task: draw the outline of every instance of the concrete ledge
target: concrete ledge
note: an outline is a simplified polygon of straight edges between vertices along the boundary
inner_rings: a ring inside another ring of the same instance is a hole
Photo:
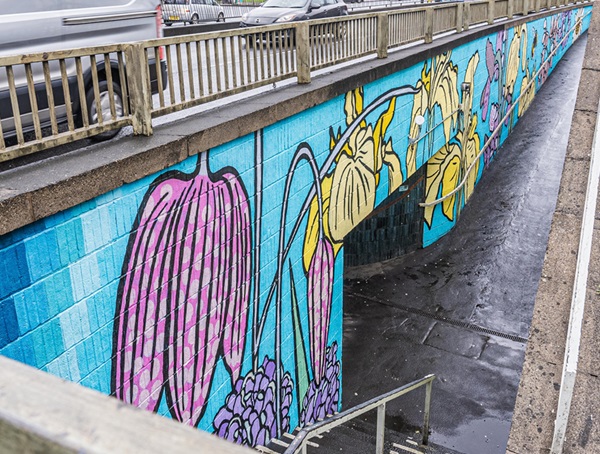
[[[556,209],[553,220],[541,280],[535,302],[533,319],[512,423],[507,452],[522,453],[548,453],[551,447],[559,395],[575,273],[592,147],[600,97],[600,12],[594,7],[576,103]],[[565,452],[599,452],[600,446],[596,427],[587,423],[590,411],[594,411],[600,382],[589,373],[597,373],[597,341],[593,341],[597,332],[598,314],[592,307],[597,303],[596,287],[588,286],[600,282],[598,224],[596,220],[592,260],[589,271],[585,321],[580,352],[580,369],[577,375],[575,389],[564,447]]]
[[[390,75],[458,46],[500,30],[507,29],[527,21],[555,14],[555,9],[493,25],[473,28],[465,32],[436,39],[429,45],[422,44],[390,53],[389,58],[368,60],[342,69],[332,69],[331,73],[313,78],[312,84],[288,86],[194,115],[175,122],[155,127],[154,135],[150,137],[128,137],[83,148],[73,152],[0,173],[0,236],[103,194],[124,184],[153,174],[194,155],[253,132],[379,79]],[[575,5],[564,10],[581,7]]]
[[[213,454],[249,454],[255,451],[225,441],[207,433],[146,411],[125,404],[120,401],[0,356],[0,452],[81,453],[176,453],[209,452]]]

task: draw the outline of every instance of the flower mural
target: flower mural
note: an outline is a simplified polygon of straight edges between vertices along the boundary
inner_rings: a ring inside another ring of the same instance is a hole
[[[341,313],[335,287],[341,280],[340,254],[345,236],[376,209],[376,202],[396,190],[424,164],[425,203],[444,200],[423,210],[424,236],[439,225],[452,226],[474,189],[483,169],[501,143],[501,134],[495,134],[518,94],[525,93],[514,115],[522,115],[535,94],[535,57],[549,55],[554,36],[559,37],[570,20],[567,16],[539,33],[534,35],[529,49],[525,25],[482,40],[479,50],[457,56],[449,51],[428,60],[409,72],[416,83],[379,91],[370,88],[353,89],[333,102],[341,127],[326,126],[319,135],[307,135],[311,142],[293,142],[289,156],[270,143],[265,147],[262,130],[254,135],[254,161],[241,171],[226,166],[214,174],[209,167],[209,152],[201,153],[193,173],[170,171],[155,179],[147,191],[129,236],[115,310],[112,374],[112,393],[122,400],[149,410],[170,413],[175,420],[210,430],[231,441],[250,446],[262,445],[292,429],[293,424],[309,425],[340,409],[341,337],[334,314]],[[277,161],[277,175],[263,180],[263,168]],[[262,232],[263,204],[271,222]],[[310,168],[311,181],[294,182],[295,177],[305,176]],[[481,136],[491,143],[483,151]],[[263,162],[263,148],[272,154]],[[400,108],[400,97],[411,96]],[[214,154],[210,164],[216,168]]]
[[[213,175],[208,166],[208,152],[199,156],[195,172],[190,175],[174,172],[165,173],[153,183],[147,193],[131,233],[119,288],[114,328],[113,392],[118,398],[143,408],[155,411],[164,390],[173,418],[193,426],[197,425],[203,413],[212,382],[214,367],[221,350],[233,379],[237,378],[243,353],[250,280],[250,213],[247,194],[236,172],[230,168]],[[234,321],[230,315],[235,311],[237,315]]]

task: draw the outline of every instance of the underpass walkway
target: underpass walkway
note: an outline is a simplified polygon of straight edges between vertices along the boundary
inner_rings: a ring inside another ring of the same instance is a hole
[[[384,263],[346,270],[344,335],[343,406],[347,408],[429,373],[438,375],[433,387],[431,425],[431,441],[437,444],[467,454],[506,453],[521,372],[529,337],[537,291],[560,184],[586,42],[583,36],[563,58],[484,175],[454,231],[430,247]],[[419,437],[417,433],[422,417],[422,396],[416,395],[386,409],[395,430]],[[537,432],[537,427],[529,422],[519,422],[527,432]],[[554,418],[546,417],[552,427]]]

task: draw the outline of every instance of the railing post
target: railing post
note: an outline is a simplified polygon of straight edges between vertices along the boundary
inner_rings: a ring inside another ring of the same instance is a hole
[[[462,2],[463,8],[463,18],[462,22],[464,31],[468,31],[471,18],[471,12],[470,3],[468,2],[464,2],[463,4]]]
[[[493,24],[495,19],[495,13],[494,8],[495,4],[495,0],[488,0],[488,24]]]
[[[525,16],[528,15],[529,11],[529,0],[523,0],[523,10],[522,14]]]
[[[152,106],[151,89],[148,71],[148,66],[145,56],[145,50],[141,43],[134,43],[126,46],[125,53],[126,69],[130,108],[132,115],[132,123],[134,135],[144,135],[148,136],[152,134],[152,121],[151,112]]]
[[[384,446],[385,421],[385,412],[386,406],[385,402],[377,407],[377,416],[376,439],[376,454],[383,454]]]
[[[424,39],[425,43],[431,43],[433,38],[433,23],[434,7],[428,7],[425,12],[425,28]]]
[[[388,54],[387,52],[389,43],[389,17],[387,13],[379,13],[377,16],[377,57],[380,59],[387,58]]]
[[[508,19],[512,19],[514,14],[514,0],[508,0],[507,13],[507,15]]]
[[[311,82],[310,63],[310,54],[309,31],[309,23],[306,21],[297,23],[296,34],[296,60],[298,84],[307,84]]]
[[[425,402],[424,411],[423,436],[422,443],[424,446],[428,444],[429,429],[430,419],[430,414],[431,394],[432,390],[433,380],[432,380],[427,383],[426,388]]]
[[[463,28],[463,8],[464,2],[460,2],[456,4],[457,8],[456,15],[456,33],[461,33]]]
[[[541,0],[534,0],[534,12],[539,12],[541,8]]]

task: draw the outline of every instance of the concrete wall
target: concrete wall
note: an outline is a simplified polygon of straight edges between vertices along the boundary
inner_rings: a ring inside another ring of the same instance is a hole
[[[588,27],[590,7],[547,16],[478,38],[373,81],[205,152],[202,148],[188,150],[192,156],[166,170],[118,187],[93,199],[0,236],[0,354],[240,443],[262,444],[280,431],[290,430],[338,409],[341,403],[342,282],[343,238],[422,166],[426,166],[425,197],[429,202],[457,186],[461,170],[474,163],[475,170],[463,194],[424,212],[423,243],[428,246],[455,225],[458,215],[499,145],[522,114],[524,105],[514,111],[495,146],[479,158],[475,157],[486,138],[550,50],[580,18],[584,18],[535,83],[537,90],[574,38]],[[426,121],[419,132],[413,118],[422,114]],[[463,82],[471,84],[470,95],[460,90]],[[456,111],[462,103],[464,116]],[[426,136],[414,143],[409,139]]]

